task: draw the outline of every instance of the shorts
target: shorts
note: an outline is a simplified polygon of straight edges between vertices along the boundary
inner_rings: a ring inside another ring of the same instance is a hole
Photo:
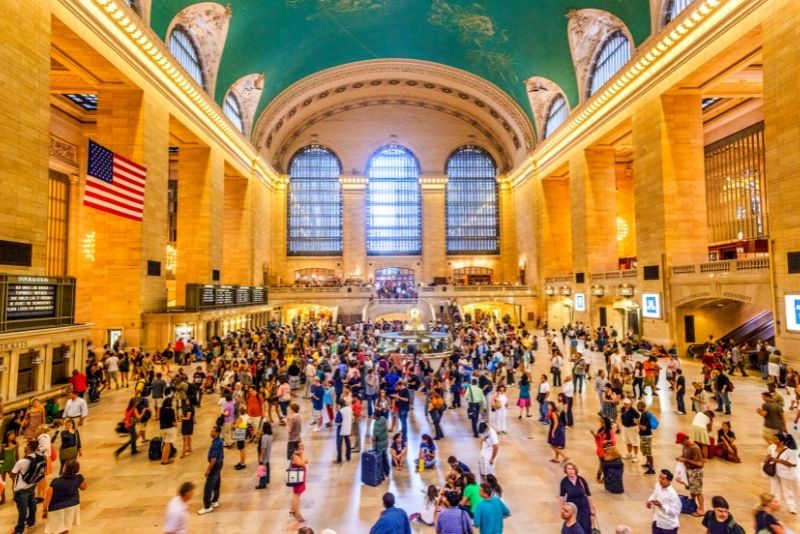
[[[163,443],[168,443],[172,444],[176,441],[177,433],[177,428],[173,427],[166,429],[161,429],[160,434]]]
[[[243,440],[239,441],[236,441],[236,444],[237,450],[244,450],[245,448],[245,441]]]
[[[312,410],[312,421],[316,421],[322,417],[322,411],[320,410]]]
[[[111,371],[110,374],[111,379],[115,380],[116,381],[119,377],[119,371]]]
[[[779,432],[779,430],[769,428],[765,426],[762,429],[762,435],[766,442],[772,444],[774,438]]]
[[[640,450],[643,456],[652,456],[652,436],[640,436]]]
[[[622,426],[622,433],[625,445],[630,445],[638,447],[640,443],[638,425],[631,426],[633,427],[628,427]]]
[[[691,495],[702,495],[703,487],[703,469],[687,469],[687,474],[688,482],[687,489]]]

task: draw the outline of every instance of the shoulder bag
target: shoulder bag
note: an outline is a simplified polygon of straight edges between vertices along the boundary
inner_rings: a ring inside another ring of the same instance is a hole
[[[783,449],[773,461],[771,458],[766,458],[762,465],[762,472],[768,476],[772,477],[776,476],[777,469],[777,465],[776,461],[780,458],[781,454],[787,449]]]

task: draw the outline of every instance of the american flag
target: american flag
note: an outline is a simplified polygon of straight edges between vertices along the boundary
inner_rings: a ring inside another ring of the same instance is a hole
[[[146,168],[125,158],[90,140],[89,144],[88,167],[84,200],[84,204],[102,211],[141,222],[143,215],[143,208],[146,177]]]

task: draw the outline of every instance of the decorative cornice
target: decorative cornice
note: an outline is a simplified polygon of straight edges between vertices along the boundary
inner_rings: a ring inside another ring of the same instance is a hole
[[[220,139],[243,160],[247,161],[256,177],[264,181],[268,186],[272,186],[277,174],[270,168],[242,135],[227,122],[220,107],[197,85],[178,63],[173,61],[163,42],[120,0],[86,0],[98,8],[93,17],[95,22],[109,31],[116,30],[124,37],[119,42],[133,51],[143,66],[151,66],[159,75],[159,82],[170,85],[176,95],[183,95],[194,107],[194,111],[212,124],[217,130]],[[69,0],[59,0],[72,11],[78,10],[85,11],[85,7],[77,7]]]
[[[655,36],[647,41],[640,47],[636,56],[613,78],[598,92],[572,112],[570,116],[561,127],[537,147],[526,166],[535,164],[539,168],[552,158],[552,154],[559,152],[571,143],[574,138],[584,134],[584,126],[596,123],[627,98],[657,73],[663,67],[678,45],[684,43],[690,36],[697,40],[703,36],[696,33],[696,27],[714,18],[718,24],[725,20],[725,15],[734,10],[743,0],[701,0],[692,5],[681,18],[675,21],[660,35]],[[515,182],[531,174],[529,169],[519,168],[515,173]]]
[[[77,146],[51,134],[50,139],[49,155],[63,162],[68,164],[76,169],[78,168],[77,153]]]
[[[356,95],[366,88],[391,87],[402,88],[406,94],[433,91],[445,98],[458,102],[461,109],[468,101],[475,106],[476,117],[483,116],[482,122],[488,124],[495,123],[504,131],[511,141],[509,149],[516,154],[515,163],[534,147],[533,131],[526,115],[515,101],[492,84],[476,76],[461,70],[431,62],[401,59],[388,59],[357,62],[325,70],[303,79],[289,87],[271,101],[258,118],[253,137],[256,147],[270,151],[283,131],[290,131],[296,127],[291,122],[298,120],[301,110],[326,99],[344,93]]]

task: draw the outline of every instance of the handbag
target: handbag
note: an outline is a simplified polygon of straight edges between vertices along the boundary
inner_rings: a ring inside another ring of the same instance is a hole
[[[299,486],[305,483],[305,469],[298,467],[290,467],[286,469],[285,480],[286,486],[291,487]]]
[[[777,468],[777,464],[776,462],[780,457],[783,452],[782,450],[775,459],[776,460],[766,459],[762,464],[762,472],[768,476],[772,477],[776,476]]]
[[[60,451],[60,459],[62,463],[67,461],[78,457],[78,449],[76,445],[72,447],[62,448]]]
[[[601,530],[600,529],[599,522],[596,516],[592,516],[591,521],[591,534],[602,534]]]

